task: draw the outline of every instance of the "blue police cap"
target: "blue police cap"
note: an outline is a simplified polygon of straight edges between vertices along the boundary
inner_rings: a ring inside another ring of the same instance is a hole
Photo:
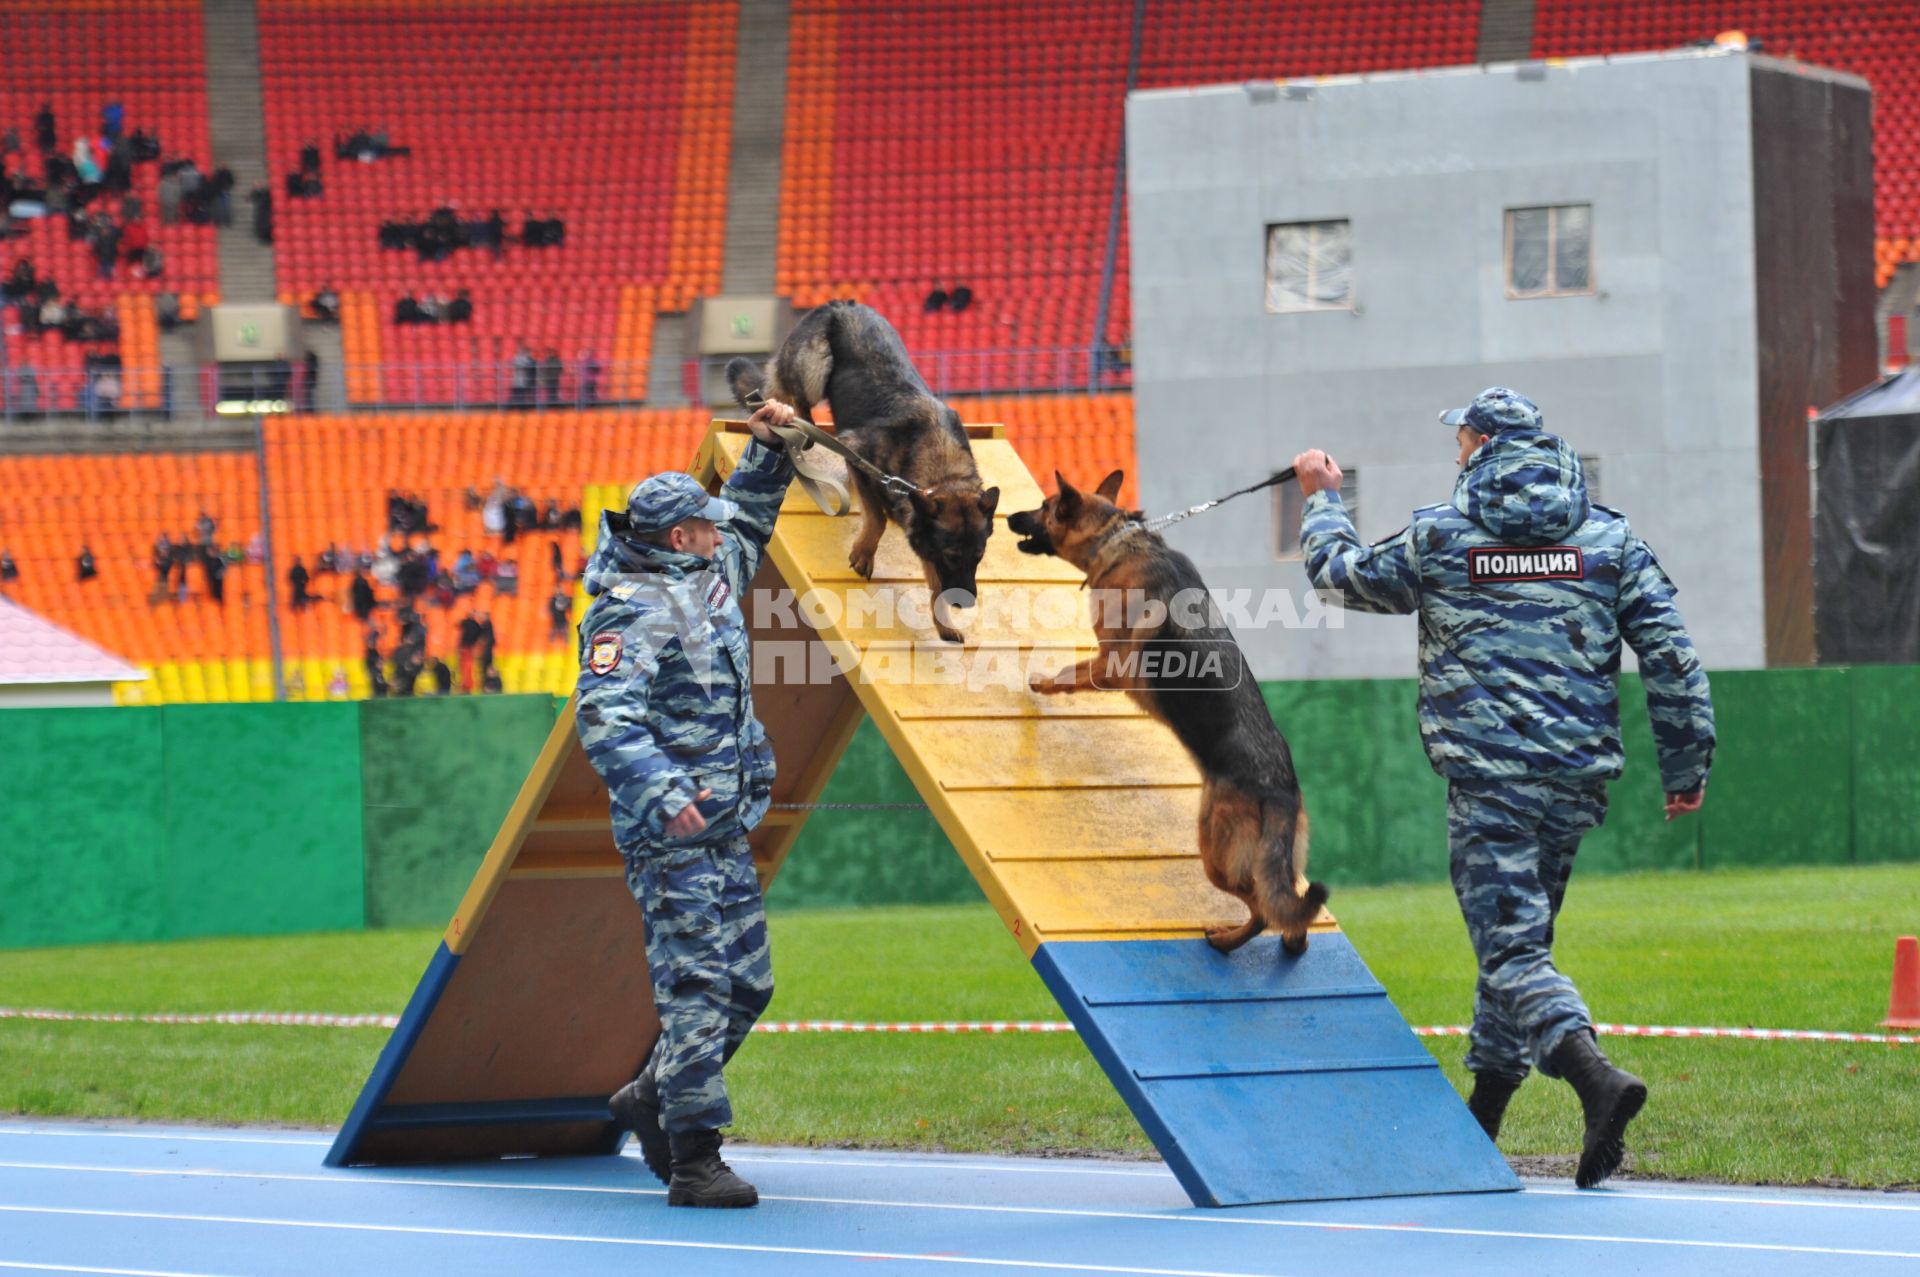
[[[1440,414],[1440,422],[1451,427],[1466,425],[1485,436],[1513,430],[1541,430],[1545,419],[1535,404],[1517,391],[1504,387],[1493,387],[1482,391],[1468,407],[1446,410]]]
[[[699,518],[722,523],[740,513],[734,502],[710,495],[692,476],[684,472],[673,471],[654,475],[636,485],[630,492],[627,503],[628,527],[635,533],[650,533],[662,531],[690,518]]]

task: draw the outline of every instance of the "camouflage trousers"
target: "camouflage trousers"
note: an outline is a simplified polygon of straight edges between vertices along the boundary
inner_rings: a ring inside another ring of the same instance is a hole
[[[1591,1025],[1590,1013],[1572,982],[1554,966],[1551,953],[1555,926],[1582,836],[1600,824],[1606,811],[1606,788],[1602,782],[1534,780],[1454,781],[1449,785],[1448,810],[1451,877],[1479,966],[1470,1048],[1464,1061],[1469,1070],[1523,1079],[1531,1065],[1552,1076],[1546,1061],[1568,1032]]]
[[[771,1000],[773,981],[763,903],[746,834],[739,834],[710,844],[668,848],[650,846],[626,851],[628,885],[642,909],[646,925],[646,949],[661,1032],[642,1075],[652,1074],[659,1095],[663,1124],[670,1133],[716,1129],[733,1121],[722,1071]]]

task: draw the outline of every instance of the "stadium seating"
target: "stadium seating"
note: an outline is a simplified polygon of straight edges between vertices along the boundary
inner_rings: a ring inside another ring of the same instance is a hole
[[[604,375],[600,393],[643,394],[653,310],[680,310],[720,285],[737,14],[733,4],[567,2],[541,6],[443,5],[417,0],[375,0],[347,7],[321,0],[261,0],[260,34],[268,155],[275,187],[276,248],[283,299],[304,298],[325,283],[364,298],[348,348],[350,398],[357,402],[474,402],[522,341],[537,355],[551,348],[568,368],[565,394],[573,395],[576,365],[589,350],[602,365],[639,363],[643,371]],[[377,243],[382,221],[418,222],[442,204],[472,222],[499,208],[513,237],[529,213],[564,221],[564,246],[529,249],[511,242],[499,260],[484,248],[462,248],[437,263]],[[471,324],[395,326],[393,304],[405,292],[451,296],[462,287],[473,296]],[[335,158],[334,138],[363,128],[380,129],[412,153],[369,163]],[[323,192],[318,198],[287,199],[284,180],[308,141],[321,149]]]
[[[99,137],[103,107],[112,102],[123,103],[126,134],[140,128],[157,137],[165,155],[193,157],[204,172],[211,172],[201,10],[198,0],[109,0],[87,5],[30,0],[0,4],[0,43],[6,71],[0,77],[0,130],[16,130],[26,150],[3,158],[10,171],[40,175],[40,154],[34,144],[33,118],[44,103],[52,106],[60,149],[69,153],[77,136]],[[135,165],[131,194],[142,201],[152,241],[162,254],[165,267],[158,277],[137,278],[127,263],[117,265],[111,281],[100,280],[87,243],[70,237],[63,218],[23,220],[24,236],[0,241],[0,272],[27,256],[41,277],[53,277],[67,302],[120,315],[123,333],[123,358],[150,370],[141,374],[138,406],[151,407],[157,398],[157,353],[152,344],[151,304],[144,295],[172,290],[197,303],[216,300],[219,286],[214,228],[160,223],[156,194],[158,163]],[[40,409],[76,410],[83,407],[83,370],[87,355],[114,353],[114,343],[71,343],[59,335],[27,337],[0,323],[0,366],[34,370]],[[119,198],[104,196],[90,207],[120,216]],[[141,326],[139,338],[128,327],[129,309]],[[134,402],[134,387],[127,384],[123,402]]]
[[[286,572],[297,554],[311,570],[325,547],[375,551],[386,539],[386,495],[396,485],[421,496],[437,529],[428,538],[448,563],[463,547],[515,559],[522,577],[510,597],[485,587],[450,610],[424,608],[431,652],[455,663],[458,621],[475,602],[491,611],[506,691],[568,690],[574,672],[572,644],[549,639],[550,544],[559,544],[568,574],[578,572],[582,549],[575,533],[523,534],[511,548],[488,534],[464,495],[501,479],[544,505],[580,506],[591,492],[619,494],[645,473],[687,465],[710,418],[704,410],[608,410],[589,414],[500,413],[279,419],[266,426],[266,458],[272,514],[271,547],[286,676],[293,697],[365,697],[361,629],[345,607],[347,576],[315,576],[310,588],[323,601],[296,613],[287,597]],[[225,606],[208,601],[203,573],[191,569],[186,600],[153,600],[152,542],[157,534],[186,535],[203,509],[217,520],[216,544],[251,546],[260,530],[256,456],[245,452],[0,457],[0,542],[20,564],[21,579],[7,592],[19,602],[150,671],[153,683],[124,690],[125,699],[146,702],[267,699],[273,696],[265,566],[253,561],[227,573]],[[1133,431],[1130,395],[989,398],[955,401],[966,420],[1003,422],[1030,467],[1046,481],[1055,469],[1090,484],[1116,466],[1130,472],[1123,500],[1132,500]],[[77,584],[74,561],[84,543],[96,556],[99,578]],[[389,612],[378,613],[387,650],[396,637]]]
[[[892,317],[914,353],[1041,351],[1027,356],[1001,354],[945,383],[949,387],[1041,387],[1090,382],[1085,366],[1045,353],[1057,348],[1083,352],[1092,346],[1117,165],[1130,49],[1131,7],[1097,0],[1034,5],[1008,0],[960,5],[943,0],[797,0],[792,11],[778,285],[804,307],[836,295],[864,299]],[[1251,4],[1241,0],[1148,6],[1139,67],[1141,86],[1420,66],[1473,60],[1479,1],[1354,0],[1332,5]],[[1130,329],[1123,255],[1105,341],[1124,347]],[[929,292],[966,284],[975,298],[967,311],[923,310]]]
[[[1873,85],[1876,207],[1876,284],[1883,288],[1900,262],[1920,260],[1920,5],[1911,0],[1539,0],[1533,49],[1537,56],[1574,56],[1676,47],[1736,29],[1762,42],[1767,55],[1795,58],[1856,73]]]

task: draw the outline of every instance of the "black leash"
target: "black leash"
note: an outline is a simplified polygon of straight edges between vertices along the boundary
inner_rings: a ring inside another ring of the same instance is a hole
[[[1235,498],[1296,479],[1296,467],[1290,467],[1260,482],[1198,505],[1192,506],[1183,511],[1143,522],[1143,526],[1149,531],[1157,532],[1166,527],[1209,510]]]

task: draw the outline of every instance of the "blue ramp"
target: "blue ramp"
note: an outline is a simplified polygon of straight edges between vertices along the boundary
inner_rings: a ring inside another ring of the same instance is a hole
[[[1197,939],[1045,942],[1033,955],[1034,965],[1195,1204],[1210,1206],[1519,1189],[1519,1182],[1343,934],[1318,931],[1305,956],[1288,958],[1274,936],[1262,936],[1228,956]]]

